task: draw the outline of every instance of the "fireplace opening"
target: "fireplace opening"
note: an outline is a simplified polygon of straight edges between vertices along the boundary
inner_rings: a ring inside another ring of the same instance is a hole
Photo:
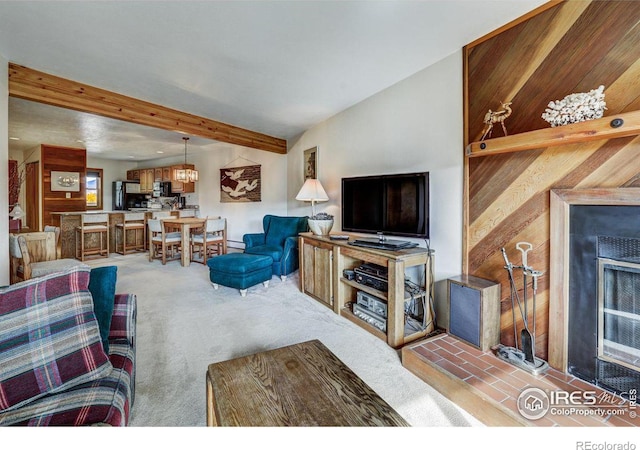
[[[624,393],[637,387],[640,383],[640,263],[604,258],[598,258],[598,373],[597,380],[599,384],[619,393]],[[631,249],[635,246],[636,242],[631,242],[627,239],[616,239]],[[611,237],[604,239],[611,242]]]
[[[640,386],[640,226],[640,206],[572,205],[570,209],[570,240],[567,369],[568,373],[623,397]]]
[[[551,190],[550,294],[549,361],[551,366],[628,399],[640,386],[640,188],[623,188],[571,189]]]

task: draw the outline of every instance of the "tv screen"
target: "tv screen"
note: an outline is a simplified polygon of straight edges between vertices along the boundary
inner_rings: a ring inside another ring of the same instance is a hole
[[[343,231],[370,233],[376,233],[380,232],[385,234],[410,237],[429,238],[429,172],[418,173],[342,178],[342,227]]]

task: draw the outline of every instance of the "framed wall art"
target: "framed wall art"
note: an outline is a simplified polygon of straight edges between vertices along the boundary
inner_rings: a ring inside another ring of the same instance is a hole
[[[80,172],[67,172],[51,171],[51,191],[80,192]]]
[[[232,167],[220,169],[220,202],[225,203],[250,202],[261,202],[261,165],[253,165],[251,166]]]
[[[318,175],[318,146],[311,148],[304,151],[303,170],[305,180],[310,178],[317,179]]]

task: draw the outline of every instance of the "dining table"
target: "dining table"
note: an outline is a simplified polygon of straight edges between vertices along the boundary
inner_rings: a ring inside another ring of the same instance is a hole
[[[194,217],[189,217],[177,218],[174,217],[168,218],[161,219],[162,223],[179,228],[181,232],[181,264],[186,267],[190,265],[191,255],[190,234],[192,229],[200,229],[204,230],[206,219]]]

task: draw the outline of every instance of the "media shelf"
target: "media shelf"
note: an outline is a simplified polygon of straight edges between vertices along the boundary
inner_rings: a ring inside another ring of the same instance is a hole
[[[366,322],[362,319],[355,315],[351,309],[351,305],[345,307],[340,311],[340,315],[346,318],[369,332],[384,341],[387,341],[387,334],[374,326]]]
[[[383,300],[388,301],[387,292],[382,291],[360,283],[341,277],[340,281],[354,288],[368,293]]]
[[[311,296],[332,310],[388,343],[392,348],[397,348],[421,338],[432,332],[434,328],[432,321],[430,306],[427,301],[423,312],[426,316],[427,328],[417,331],[405,322],[405,269],[418,266],[424,281],[422,292],[413,295],[417,299],[424,297],[431,299],[430,291],[434,251],[419,247],[409,248],[396,251],[362,247],[350,245],[347,240],[331,240],[329,236],[318,236],[311,233],[300,233],[299,238],[299,250],[301,291]],[[354,314],[350,306],[355,303],[358,290],[387,302],[387,321],[386,332],[382,331]],[[343,277],[343,270],[360,267],[363,263],[372,263],[386,268],[388,272],[388,288],[386,292]],[[354,235],[350,240],[358,238]]]

